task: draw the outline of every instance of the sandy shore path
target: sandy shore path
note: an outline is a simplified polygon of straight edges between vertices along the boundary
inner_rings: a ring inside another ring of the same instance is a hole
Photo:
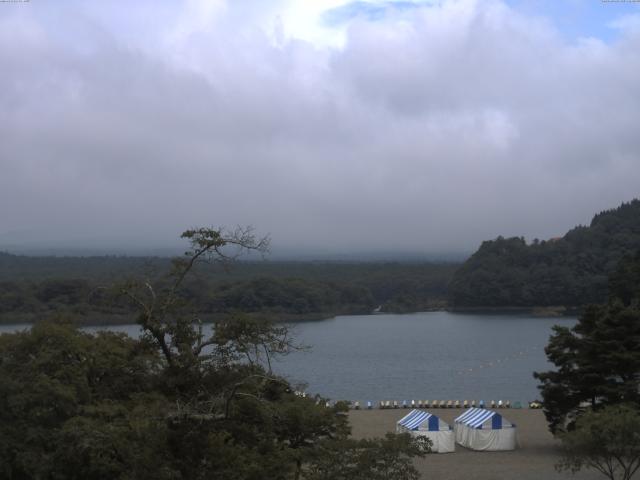
[[[593,471],[584,471],[574,476],[566,473],[562,474],[556,472],[554,466],[559,457],[557,442],[548,431],[546,422],[542,411],[525,409],[504,409],[499,412],[517,425],[520,448],[509,452],[474,452],[456,444],[456,452],[448,454],[432,454],[423,459],[417,460],[416,465],[424,479],[437,480],[461,479],[466,480],[515,480],[604,479],[602,475]],[[349,415],[353,436],[359,438],[382,436],[388,432],[395,432],[396,421],[403,417],[409,411],[404,409],[388,410],[352,410]],[[452,425],[453,419],[462,413],[462,409],[435,409],[430,411]]]

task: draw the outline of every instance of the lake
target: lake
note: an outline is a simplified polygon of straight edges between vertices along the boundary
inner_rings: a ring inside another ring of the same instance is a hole
[[[544,352],[553,325],[573,326],[576,320],[571,318],[544,318],[521,314],[458,314],[447,312],[427,312],[411,314],[387,314],[337,317],[323,321],[289,324],[299,342],[311,346],[310,352],[297,352],[274,362],[274,370],[295,383],[306,381],[306,391],[334,399],[366,400],[457,399],[529,401],[539,397],[536,380],[532,376],[532,371],[543,371],[550,368]],[[111,328],[136,336],[140,330],[135,324]],[[0,326],[0,332],[17,330],[25,325]],[[96,326],[85,330],[96,331]]]

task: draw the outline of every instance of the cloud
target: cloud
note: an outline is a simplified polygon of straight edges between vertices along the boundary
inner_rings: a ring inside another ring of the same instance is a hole
[[[339,48],[299,38],[292,22],[305,16],[289,3],[194,2],[179,10],[173,3],[142,3],[129,14],[120,4],[72,3],[56,12],[52,6],[33,2],[0,17],[0,108],[4,124],[0,132],[0,232],[25,241],[57,242],[89,240],[100,243],[131,239],[163,245],[188,226],[207,224],[253,224],[261,232],[271,232],[275,247],[300,246],[338,250],[381,250],[441,251],[472,250],[483,240],[501,234],[543,238],[558,235],[600,210],[637,196],[640,183],[640,91],[640,40],[631,20],[621,22],[621,37],[609,44],[593,38],[567,42],[548,19],[531,17],[498,0],[453,0],[387,11],[373,21],[359,15],[344,24],[345,43]],[[312,5],[313,17],[318,23],[322,10]],[[74,4],[79,15],[65,15]]]

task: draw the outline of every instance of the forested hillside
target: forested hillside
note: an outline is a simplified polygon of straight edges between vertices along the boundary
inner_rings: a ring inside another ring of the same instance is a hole
[[[383,311],[402,312],[441,308],[446,300],[446,288],[458,264],[412,263],[266,262],[237,262],[228,271],[211,265],[203,265],[198,274],[185,283],[183,294],[204,318],[232,310],[267,315],[276,320],[300,320],[324,318],[338,314],[369,313],[380,305]],[[0,322],[34,322],[53,314],[65,313],[73,315],[84,323],[132,322],[131,312],[126,303],[111,294],[110,286],[129,278],[156,278],[169,267],[170,259],[154,257],[27,257],[0,253]]]
[[[449,302],[452,307],[500,307],[511,306],[524,307],[561,305],[572,306],[604,302],[607,297],[607,277],[615,270],[618,263],[624,256],[632,254],[640,248],[640,201],[636,199],[617,208],[599,213],[594,217],[589,226],[578,226],[561,238],[545,241],[534,240],[530,245],[522,238],[501,238],[483,242],[478,251],[470,257],[456,273],[449,287]]]

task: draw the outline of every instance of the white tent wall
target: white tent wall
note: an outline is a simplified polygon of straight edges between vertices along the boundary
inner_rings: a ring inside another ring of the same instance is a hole
[[[455,441],[454,432],[448,424],[434,415],[424,411],[414,410],[397,422],[396,433],[408,433],[415,437],[420,436],[426,437],[430,439],[432,443],[431,451],[435,453],[449,453],[455,451]]]
[[[479,451],[498,451],[513,450],[517,447],[516,429],[512,427],[505,428],[498,430],[489,429],[485,430],[471,428],[464,426],[456,425],[455,432],[456,442],[465,447]]]
[[[432,443],[431,450],[434,453],[451,453],[455,451],[455,438],[452,430],[447,430],[445,431],[414,431],[410,432],[412,436],[418,437],[419,436],[423,436],[430,439]]]
[[[499,414],[490,410],[478,409],[472,409],[455,419],[455,441],[464,447],[480,451],[495,451],[514,450],[517,446],[517,431],[514,425],[505,419]]]

